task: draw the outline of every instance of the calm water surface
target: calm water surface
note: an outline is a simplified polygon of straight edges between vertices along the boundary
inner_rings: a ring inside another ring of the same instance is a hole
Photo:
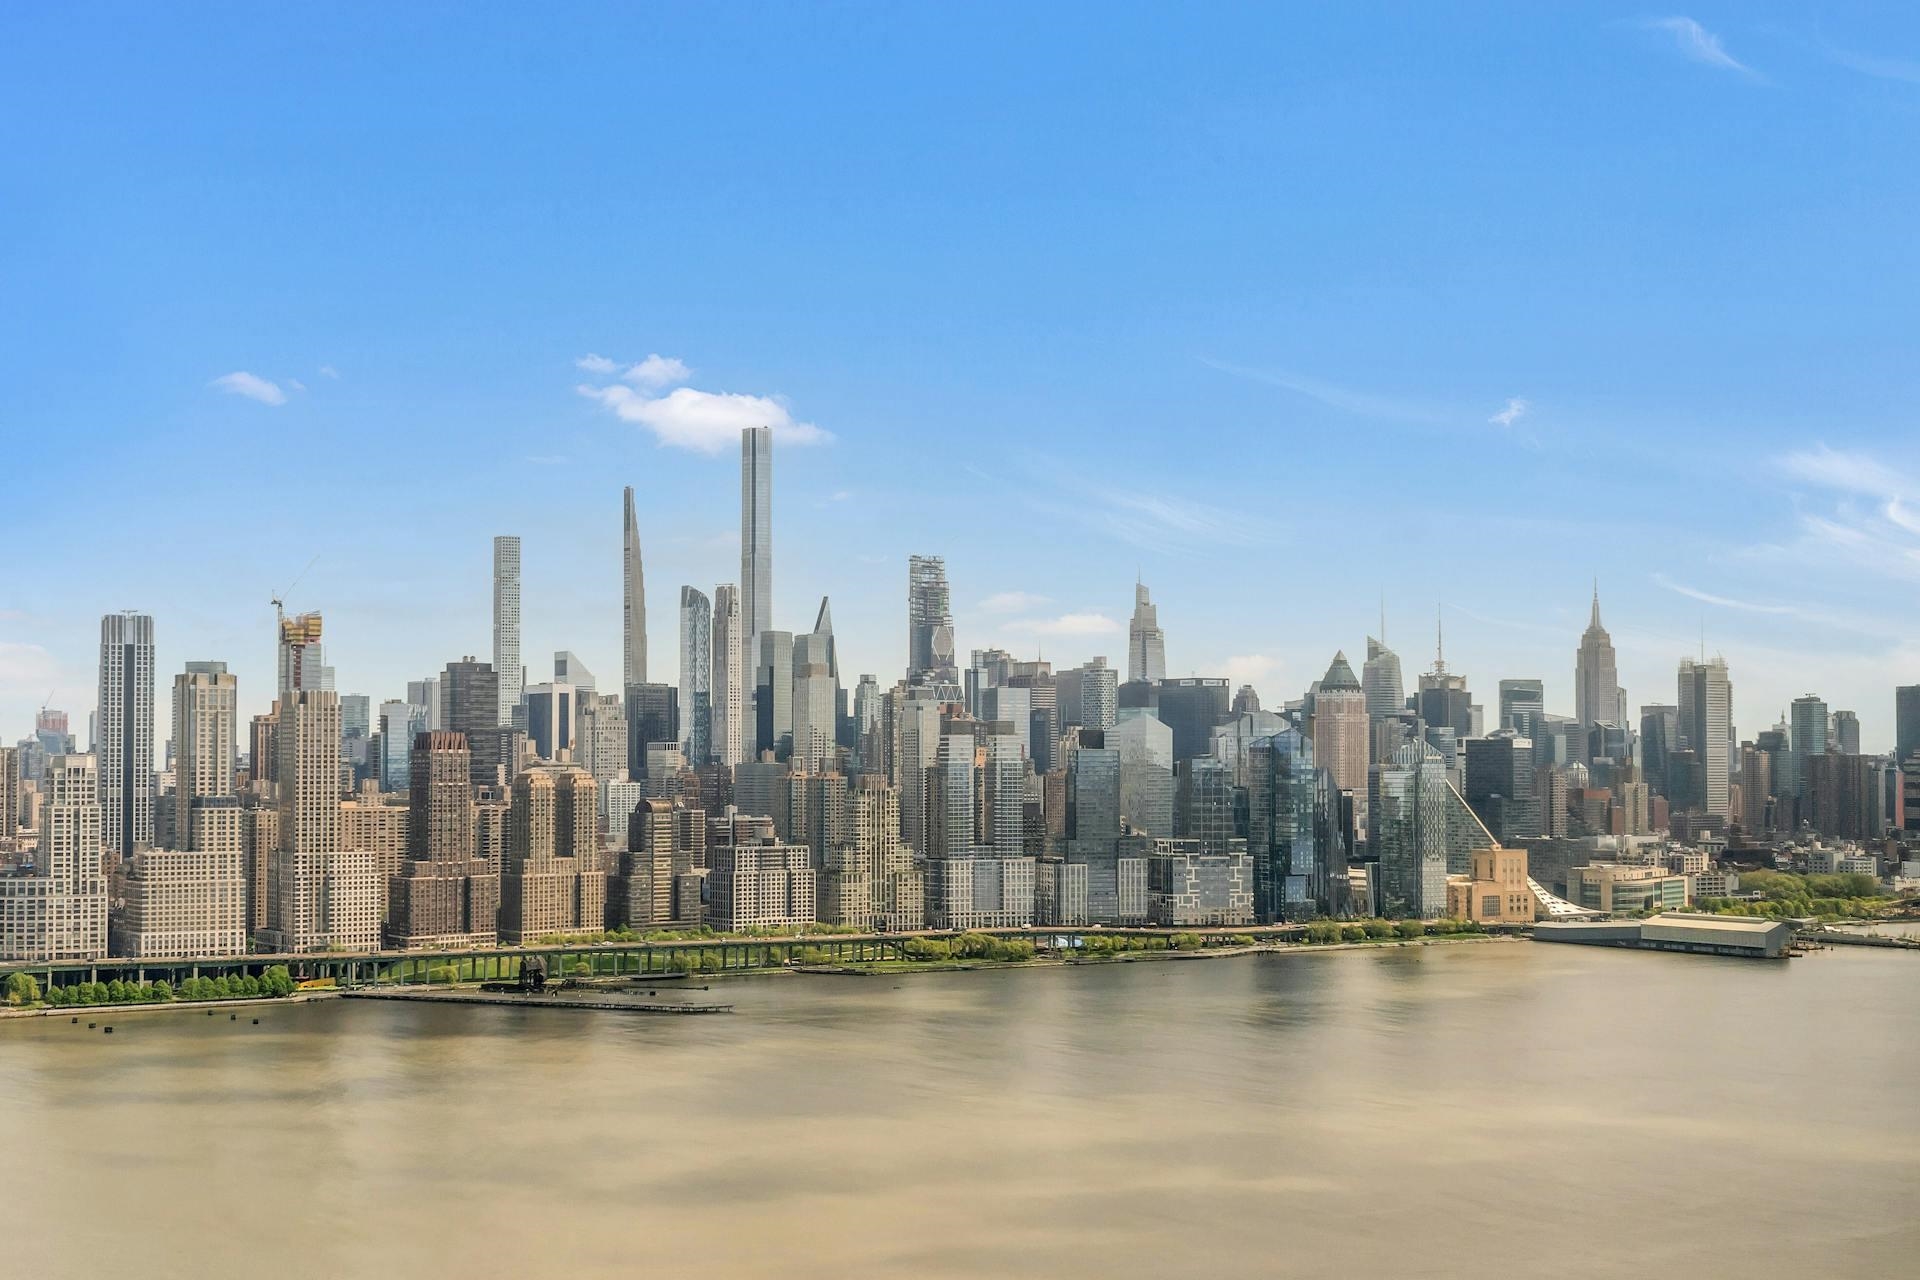
[[[1912,1274],[1920,1253],[1920,955],[1841,948],[1779,965],[1512,943],[886,978],[768,976],[715,985],[735,1017],[671,1018],[334,1001],[264,1010],[261,1027],[181,1011],[117,1016],[112,1038],[52,1018],[0,1024],[0,1146],[8,1168],[0,1276],[520,1277],[706,1273],[732,1277],[1196,1276],[1485,1275],[1788,1277]]]

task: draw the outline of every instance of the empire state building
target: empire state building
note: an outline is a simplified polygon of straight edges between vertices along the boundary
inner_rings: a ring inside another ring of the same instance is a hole
[[[1598,724],[1620,725],[1624,724],[1615,653],[1609,634],[1602,624],[1596,584],[1592,601],[1590,621],[1582,636],[1576,659],[1575,684],[1575,718],[1583,727]]]

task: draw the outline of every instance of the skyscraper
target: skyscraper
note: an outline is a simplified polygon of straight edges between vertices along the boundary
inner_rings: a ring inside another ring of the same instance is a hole
[[[680,742],[689,766],[697,768],[709,762],[713,754],[713,626],[712,609],[707,596],[692,586],[682,586],[680,596],[679,625],[679,670]]]
[[[741,463],[741,630],[745,652],[758,655],[757,635],[771,628],[771,527],[772,435],[770,427],[743,428]]]
[[[1495,729],[1513,729],[1522,736],[1532,738],[1537,725],[1544,719],[1544,684],[1538,678],[1501,679],[1498,684],[1499,721]]]
[[[96,757],[89,755],[55,754],[47,761],[44,773],[47,801],[43,814],[39,850],[31,874],[18,869],[0,870],[0,961],[94,959],[106,954],[108,937],[108,887],[102,871],[101,816]]]
[[[794,638],[791,685],[793,735],[791,761],[795,772],[815,773],[830,769],[835,758],[838,688],[833,635],[828,601],[823,597],[813,632]]]
[[[1693,752],[1704,782],[1703,808],[1710,816],[1730,818],[1729,780],[1731,759],[1731,686],[1725,661],[1717,656],[1710,661],[1682,660],[1679,668],[1678,695],[1678,724],[1682,748]]]
[[[1807,694],[1793,700],[1790,710],[1790,732],[1789,745],[1791,772],[1780,794],[1796,802],[1798,819],[1803,820],[1809,818],[1809,797],[1812,761],[1828,751],[1829,717],[1827,703],[1816,695]],[[1793,829],[1789,824],[1783,824],[1783,829]]]
[[[909,676],[942,683],[958,681],[958,673],[955,664],[955,644],[948,587],[943,557],[915,555],[909,557]]]
[[[137,851],[152,847],[154,835],[154,624],[151,616],[130,611],[103,616],[101,626],[98,715],[95,743],[103,849],[110,860],[130,859]]]
[[[1397,654],[1382,641],[1367,637],[1367,657],[1363,665],[1362,684],[1369,716],[1376,718],[1393,716],[1404,710],[1406,705],[1400,662]]]
[[[520,703],[524,682],[524,671],[520,657],[521,587],[521,548],[518,536],[496,536],[493,540],[493,668],[498,678],[496,720],[497,725],[511,725]]]
[[[1903,763],[1920,750],[1920,684],[1896,687],[1896,736],[1895,763]]]
[[[1137,581],[1135,606],[1129,627],[1128,681],[1156,682],[1165,679],[1164,634],[1157,624],[1157,608],[1150,600],[1148,588]]]
[[[1616,656],[1609,634],[1602,625],[1596,583],[1592,600],[1589,624],[1582,636],[1576,658],[1575,687],[1575,719],[1584,727],[1600,724],[1624,726],[1625,720],[1620,702]]]
[[[231,797],[235,791],[235,763],[237,756],[237,710],[235,678],[222,662],[190,662],[174,680],[172,709],[175,785],[174,802],[175,848],[199,849],[193,838],[194,809],[206,801]]]
[[[729,765],[743,763],[748,757],[749,736],[745,712],[750,701],[741,596],[737,586],[723,583],[715,588],[712,619],[711,692],[712,756],[718,763]]]
[[[1331,774],[1336,789],[1365,797],[1370,756],[1369,717],[1365,694],[1342,651],[1337,653],[1314,694],[1312,734],[1315,760]]]
[[[790,739],[793,726],[792,687],[794,640],[792,633],[782,630],[766,629],[759,632],[755,664],[755,741],[757,751],[778,751],[783,739]]]
[[[480,662],[470,655],[447,665],[439,682],[440,722],[445,730],[464,735],[470,750],[471,767],[475,784],[488,786],[497,785],[500,765],[511,763],[502,759],[498,716],[498,692],[497,675],[489,664]]]
[[[332,670],[325,666],[322,647],[323,619],[319,612],[308,612],[289,617],[282,615],[278,621],[276,698],[298,689],[332,689]]]
[[[623,688],[648,683],[648,663],[643,562],[634,503],[634,489],[630,485],[624,489],[623,560]]]

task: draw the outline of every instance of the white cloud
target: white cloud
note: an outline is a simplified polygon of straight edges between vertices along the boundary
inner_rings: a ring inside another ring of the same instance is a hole
[[[1095,612],[1073,612],[1050,618],[1031,618],[1014,620],[1002,624],[1003,630],[1050,636],[1083,636],[1111,634],[1121,630],[1121,624],[1109,616]]]
[[[1017,590],[995,593],[981,601],[977,607],[980,612],[991,614],[1012,614],[1042,607],[1052,602],[1047,596]]]
[[[1679,595],[1704,603],[1743,612],[1776,615],[1796,615],[1801,612],[1796,607],[1785,605],[1767,605],[1714,594],[1676,582],[1663,573],[1654,573],[1653,580],[1660,586]]]
[[[1779,466],[1790,475],[1819,486],[1891,500],[1913,492],[1915,487],[1911,480],[1893,468],[1864,453],[1835,450],[1822,443],[1814,449],[1787,454],[1778,460]]]
[[[32,695],[36,698],[44,696],[47,690],[60,682],[59,666],[44,647],[34,644],[0,641],[0,691]]]
[[[1502,410],[1488,419],[1489,423],[1503,427],[1511,427],[1529,412],[1531,407],[1530,402],[1520,397],[1510,397]]]
[[[1759,73],[1726,52],[1719,37],[1708,31],[1692,18],[1683,15],[1649,20],[1645,25],[1650,29],[1661,31],[1671,36],[1682,55],[1695,62],[1759,79]]]
[[[1834,62],[1860,73],[1877,78],[1920,84],[1920,62],[1858,53],[1836,48],[1828,48],[1828,55]]]
[[[236,371],[212,380],[208,385],[229,394],[239,395],[268,405],[279,406],[286,402],[286,394],[276,383],[244,371]]]
[[[613,359],[593,353],[576,359],[575,366],[583,371],[596,374],[606,375],[615,373],[620,367]]]
[[[828,501],[838,503],[849,501],[854,496],[851,490],[842,489],[835,491],[829,495]]]
[[[1280,661],[1269,655],[1257,654],[1230,655],[1221,666],[1230,684],[1236,688],[1242,684],[1252,684],[1257,687],[1261,680],[1274,676],[1280,669]]]
[[[693,371],[679,358],[650,354],[645,359],[625,370],[621,375],[623,380],[636,385],[654,389],[662,388],[688,381]]]
[[[1450,416],[1438,407],[1350,388],[1291,372],[1253,369],[1203,357],[1200,363],[1214,370],[1283,389],[1316,401],[1341,412],[1366,417],[1397,420],[1412,423],[1441,424]]]
[[[784,402],[774,398],[736,393],[712,393],[681,386],[664,396],[654,397],[624,385],[600,387],[580,385],[578,393],[601,404],[623,420],[648,428],[662,444],[714,455],[737,445],[743,428],[769,426],[779,443],[808,445],[830,443],[832,435],[814,424],[795,420]]]
[[[329,364],[324,364],[318,368],[321,375],[333,380],[338,380],[340,376],[336,368]]]
[[[307,389],[306,385],[299,380],[290,378],[287,383],[288,388],[297,393],[304,393]]]

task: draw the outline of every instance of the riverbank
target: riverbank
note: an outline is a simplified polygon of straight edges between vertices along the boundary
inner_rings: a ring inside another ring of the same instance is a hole
[[[1079,967],[1152,961],[1196,961],[1260,955],[1314,954],[1345,951],[1405,949],[1439,945],[1529,942],[1527,937],[1475,934],[1461,934],[1412,939],[1389,938],[1333,943],[1269,943],[1190,950],[1142,950],[1093,955],[1049,954],[1021,960],[997,961],[987,959],[919,961],[893,960],[841,965],[808,965],[791,967],[787,972],[817,976],[892,976],[902,974],[964,972],[968,971]]]

